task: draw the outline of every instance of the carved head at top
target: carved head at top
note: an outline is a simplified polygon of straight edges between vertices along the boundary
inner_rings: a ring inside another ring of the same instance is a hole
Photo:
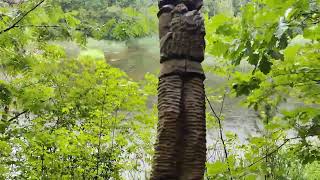
[[[189,11],[188,10],[188,9],[186,5],[182,3],[181,3],[177,5],[176,5],[172,12],[173,13],[183,14]]]
[[[197,10],[201,9],[201,8],[203,5],[203,0],[181,0],[182,2],[183,3],[187,6],[189,10]]]
[[[158,5],[160,9],[164,6],[167,5],[173,5],[175,6],[181,3],[185,4],[187,7],[189,11],[196,10],[200,10],[203,5],[203,0],[159,0],[159,1]]]

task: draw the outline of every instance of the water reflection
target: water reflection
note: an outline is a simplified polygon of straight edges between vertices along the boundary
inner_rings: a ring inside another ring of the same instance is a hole
[[[158,42],[156,37],[148,37],[140,39],[125,42],[101,41],[89,40],[88,44],[88,48],[92,48],[101,49],[104,53],[106,59],[108,63],[125,71],[131,78],[135,80],[139,80],[143,79],[146,73],[152,73],[156,74],[159,70],[159,49]]]

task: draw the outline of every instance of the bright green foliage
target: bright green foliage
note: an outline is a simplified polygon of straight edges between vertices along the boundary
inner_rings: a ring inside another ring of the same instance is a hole
[[[221,14],[226,14],[232,16],[238,16],[241,11],[241,8],[250,0],[204,0],[204,6],[203,8],[206,13],[207,11],[210,16]]]
[[[25,178],[29,177],[68,178],[96,177],[107,178],[119,178],[121,170],[130,163],[130,156],[135,150],[132,143],[143,139],[147,141],[151,140],[145,138],[149,136],[147,129],[153,129],[153,120],[146,124],[146,119],[141,119],[141,113],[144,114],[145,100],[141,90],[137,84],[128,80],[122,72],[105,64],[104,60],[99,60],[86,56],[73,60],[60,60],[50,57],[54,60],[40,61],[21,77],[17,77],[10,83],[15,101],[15,109],[29,111],[18,121],[12,121],[2,132],[4,137],[12,148],[18,148],[16,154],[6,157],[3,162],[12,163],[11,156],[18,157],[15,161],[16,166],[15,171],[24,173],[16,177]],[[136,125],[145,126],[143,134],[139,133],[140,129],[135,129]]]
[[[17,170],[25,172],[23,177],[36,177],[40,176],[54,178],[62,177],[69,178],[92,177],[115,178],[119,177],[119,170],[128,163],[130,153],[127,149],[132,149],[132,143],[136,141],[139,136],[134,128],[137,122],[142,127],[140,121],[135,121],[136,113],[143,111],[144,101],[136,83],[128,81],[123,73],[105,64],[104,60],[98,60],[88,57],[80,57],[79,59],[54,62],[41,62],[22,78],[15,79],[12,83],[16,90],[18,109],[27,109],[33,118],[24,120],[27,124],[15,129],[16,133],[7,131],[10,137],[13,146],[21,146],[22,148],[18,153],[27,158],[19,163]],[[23,136],[24,141],[20,141]]]
[[[252,179],[264,178],[279,179],[291,178],[296,179],[316,179],[320,177],[320,173],[307,173],[313,171],[308,164],[317,164],[320,160],[319,142],[320,130],[320,120],[320,86],[319,81],[320,74],[319,31],[320,1],[298,0],[286,0],[281,2],[273,0],[256,0],[246,4],[243,8],[239,17],[231,17],[222,14],[206,19],[207,29],[207,52],[217,58],[220,62],[213,68],[208,68],[213,71],[217,69],[220,75],[222,71],[231,76],[230,82],[236,96],[246,96],[244,103],[255,110],[264,124],[265,130],[260,137],[251,137],[247,145],[240,146],[235,149],[229,149],[231,155],[228,161],[231,168],[231,176],[225,165],[218,165],[222,162],[217,162],[213,164],[208,163],[208,175],[215,179],[239,178]],[[221,171],[217,172],[216,166],[220,167]]]
[[[127,40],[152,34],[156,31],[156,6],[150,6],[156,1],[66,0],[53,1],[47,0],[26,16],[23,15],[41,1],[28,1],[14,5],[0,2],[0,162],[0,179],[128,179],[128,174],[148,177],[155,134],[154,130],[157,111],[154,100],[147,97],[156,95],[157,78],[149,73],[141,84],[134,82],[123,72],[106,64],[103,52],[93,51],[80,53],[79,57],[73,59],[67,58],[65,50],[56,45],[56,41],[75,41],[84,46],[88,37],[103,39]],[[210,100],[224,104],[225,96],[210,96],[210,94],[224,93],[228,95],[232,87],[231,95],[242,97],[242,103],[255,110],[264,126],[261,136],[250,137],[245,145],[241,144],[235,134],[226,133],[226,144],[229,158],[207,163],[207,178],[213,179],[319,179],[319,175],[320,89],[319,25],[320,13],[320,0],[285,0],[280,3],[278,0],[224,1],[217,0],[206,4],[210,15],[219,14],[212,17],[206,16],[207,54],[214,56],[205,68],[209,72],[222,77],[228,77],[227,88],[208,87],[207,92]],[[217,127],[216,119],[208,113],[207,122],[209,128]],[[217,9],[210,7],[209,3],[216,5]]]
[[[156,27],[157,27],[155,21],[156,23],[155,15],[154,18],[150,17],[151,14],[156,14],[157,10],[155,7],[151,7],[144,12],[144,14],[130,7],[128,7],[121,10],[121,14],[122,19],[120,20],[111,19],[104,24],[105,28],[101,31],[98,33],[102,33],[103,37],[112,37],[117,40],[125,40],[127,39],[140,37],[148,35],[155,33]]]
[[[83,32],[87,35],[98,39],[127,40],[133,38],[142,37],[156,33],[157,28],[156,24],[157,20],[156,18],[157,8],[154,6],[149,6],[155,3],[149,3],[146,1],[120,1],[98,0],[83,1],[81,0],[60,0],[62,6],[65,11],[75,14],[81,21],[82,23],[77,26]]]
[[[20,21],[16,26],[7,31],[0,32],[0,60],[1,70],[0,93],[0,111],[1,115],[0,128],[0,179],[122,179],[125,172],[132,172],[149,171],[142,167],[143,163],[150,163],[151,159],[153,140],[155,120],[154,112],[149,113],[146,103],[147,97],[152,94],[155,81],[146,84],[146,90],[137,83],[130,80],[125,73],[108,65],[103,57],[99,54],[82,54],[75,59],[67,59],[64,49],[54,44],[55,40],[74,40],[84,44],[85,39],[77,28],[82,22],[76,18],[77,12],[64,12],[60,7],[59,2],[47,0]],[[1,7],[0,31],[9,27],[26,12],[32,8],[38,2],[32,1],[18,5]],[[150,74],[147,79],[155,79]],[[60,26],[50,27],[57,24]]]

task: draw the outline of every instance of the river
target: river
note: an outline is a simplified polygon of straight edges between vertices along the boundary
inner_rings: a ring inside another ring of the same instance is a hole
[[[157,74],[159,71],[159,46],[157,36],[132,40],[127,42],[107,41],[100,41],[89,39],[86,49],[82,49],[74,43],[61,43],[66,49],[68,56],[75,56],[80,53],[100,53],[110,65],[121,69],[127,73],[130,78],[137,81],[143,79],[145,74],[148,73]],[[247,142],[247,138],[259,135],[263,128],[254,111],[240,105],[241,98],[233,98],[227,97],[225,101],[223,110],[224,118],[222,123],[224,134],[230,132],[237,135],[238,140],[239,143],[243,143]],[[207,133],[208,155],[208,161],[214,161],[223,159],[223,152],[217,126],[208,129]],[[205,84],[207,89],[212,88],[225,88],[226,84],[226,78],[217,76],[206,72],[206,77]],[[212,64],[213,58],[206,58],[203,64],[206,66]],[[216,111],[220,110],[221,103],[212,103]],[[210,112],[209,106],[207,106],[207,112]],[[219,95],[223,97],[223,93]],[[232,149],[232,146],[227,148]]]

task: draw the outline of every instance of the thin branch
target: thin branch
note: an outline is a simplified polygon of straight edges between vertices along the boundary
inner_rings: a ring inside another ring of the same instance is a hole
[[[41,167],[42,177],[40,178],[44,178],[45,177],[45,173],[44,158],[44,151],[45,149],[43,144],[42,148],[41,163]]]
[[[13,121],[17,119],[22,115],[27,113],[28,112],[30,111],[26,110],[20,113],[8,120],[8,122],[9,122]]]
[[[211,154],[207,159],[208,162],[213,156],[214,156],[217,149],[218,140],[214,146],[213,147],[215,148],[209,148],[209,146],[207,150],[208,152],[212,150],[213,150],[212,156]]]
[[[10,26],[5,29],[1,31],[0,30],[0,34],[4,33],[16,27],[18,23],[20,23],[27,15],[33,11],[42,4],[45,0],[42,0],[38,3],[28,11],[21,16],[17,21]]]
[[[225,92],[224,93],[222,102],[219,114],[219,117],[221,117],[221,115],[222,115],[225,102],[228,91],[228,85],[225,89]],[[231,77],[231,74],[229,73],[227,81],[229,81]]]
[[[112,122],[112,132],[111,143],[111,147],[110,151],[111,153],[109,155],[109,160],[111,163],[111,157],[112,159],[115,143],[114,145],[115,141],[115,136],[116,122],[118,118],[118,115],[119,107],[116,107],[115,112],[114,120]]]
[[[227,86],[224,92],[222,103],[220,109],[219,116],[217,116],[217,114],[214,110],[212,105],[207,96],[206,97],[207,100],[209,104],[212,111],[218,120],[219,124],[219,128],[220,138],[223,144],[224,152],[226,160],[228,166],[228,170],[231,176],[231,171],[228,159],[228,154],[225,142],[223,138],[223,131],[221,123],[221,119],[220,118],[223,112],[223,110],[227,94],[228,90],[227,88],[228,88]],[[228,81],[230,80],[231,76],[230,72],[228,76]]]
[[[308,74],[316,74],[320,73],[320,69],[313,69],[313,70],[306,72],[307,71],[303,72],[304,71],[300,72],[293,72],[281,74],[276,74],[273,76],[271,76],[272,78],[280,76],[285,76],[296,75],[305,74],[303,75]]]
[[[271,155],[277,152],[285,145],[290,141],[292,140],[302,138],[300,137],[294,137],[296,138],[285,139],[283,143],[274,150],[262,157],[246,167],[247,168],[249,168],[253,166],[266,158],[266,157]]]
[[[212,111],[215,117],[217,118],[219,125],[220,138],[223,144],[224,151],[226,160],[227,161],[228,169],[228,170],[231,176],[231,171],[230,166],[228,160],[228,154],[224,138],[223,137],[223,132],[222,128],[221,119],[217,114],[214,109],[210,101],[207,96],[208,95],[205,95],[206,99],[207,100]]]
[[[101,110],[101,115],[99,127],[99,130],[98,145],[97,162],[96,165],[96,175],[97,179],[99,177],[99,173],[100,159],[101,143],[103,123],[103,119],[104,119],[103,117],[105,109],[105,104],[107,93],[107,89],[105,88],[103,99]]]
[[[113,122],[112,123],[112,137],[111,152],[112,152],[114,147],[115,133],[116,120],[117,122],[119,108],[117,108],[115,112],[115,118]]]
[[[244,169],[250,168],[251,167],[262,161],[267,157],[277,152],[285,145],[290,141],[292,140],[302,138],[300,137],[295,137],[293,138],[285,139],[283,143],[274,150],[269,153],[268,153],[264,156],[260,158],[251,164],[245,167]],[[240,175],[239,179],[247,175],[248,174],[245,174],[241,176]]]
[[[15,25],[15,27],[20,28],[28,27],[43,28],[59,28],[62,26],[56,25]]]

